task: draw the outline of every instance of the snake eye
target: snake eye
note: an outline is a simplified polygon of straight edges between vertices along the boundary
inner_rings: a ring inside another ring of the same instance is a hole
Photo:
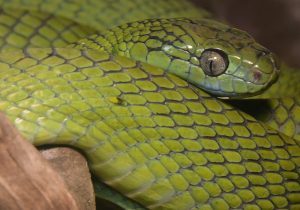
[[[217,76],[225,72],[227,68],[229,63],[227,55],[222,51],[217,49],[208,49],[202,52],[200,59],[201,67],[206,74],[210,76]]]

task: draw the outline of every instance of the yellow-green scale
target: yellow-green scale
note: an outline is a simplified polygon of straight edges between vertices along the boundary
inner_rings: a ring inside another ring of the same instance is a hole
[[[33,1],[29,0],[0,0],[0,8],[11,8],[16,9],[16,8],[28,10],[36,10],[50,13],[59,16],[74,20],[82,25],[86,25],[98,30],[105,30],[114,26],[133,21],[151,18],[161,18],[184,17],[195,17],[199,18],[212,16],[208,12],[200,8],[195,8],[195,6],[189,2],[184,0],[154,0],[150,1],[146,0],[128,0],[116,2],[115,0],[107,0],[103,1],[95,0],[81,0],[79,1],[75,0],[65,1],[59,0],[55,1],[41,0],[37,0]]]
[[[52,15],[48,13],[43,13],[36,11],[28,11],[18,8],[6,9],[0,8],[0,50],[11,50],[20,49],[28,47],[48,47],[53,46],[60,47],[65,46],[76,41],[81,38],[96,32],[97,31],[87,26],[81,25],[72,20],[65,18],[57,16]]]
[[[90,50],[84,51],[67,49],[31,49],[26,52],[2,53],[0,57],[1,65],[1,80],[0,103],[1,110],[7,114],[21,132],[36,145],[56,143],[71,145],[82,149],[89,161],[91,168],[97,177],[112,187],[146,207],[156,209],[191,209],[214,208],[218,209],[241,208],[298,208],[300,188],[299,183],[300,148],[295,141],[267,128],[253,118],[219,101],[175,76],[167,74],[162,70],[143,63],[138,63],[122,57],[112,57],[107,54]],[[44,66],[38,71],[33,70],[35,65]],[[148,83],[141,85],[146,77]],[[156,93],[160,97],[152,97]],[[167,83],[159,82],[166,79]]]

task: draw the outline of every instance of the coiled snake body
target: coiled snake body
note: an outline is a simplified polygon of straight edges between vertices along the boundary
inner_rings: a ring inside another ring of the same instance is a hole
[[[181,0],[163,1],[96,1],[91,0],[73,1],[4,1],[0,3],[2,8],[0,16],[1,49],[0,58],[0,108],[12,121],[24,136],[36,145],[51,144],[64,144],[80,148],[87,157],[92,171],[97,178],[112,188],[103,190],[113,192],[112,200],[125,208],[176,209],[228,209],[232,208],[257,209],[300,208],[299,166],[300,162],[299,129],[300,114],[299,85],[291,92],[275,93],[281,97],[276,99],[272,91],[283,90],[286,78],[295,78],[299,73],[291,69],[278,78],[278,67],[272,53],[257,43],[246,33],[206,18],[210,15]],[[269,100],[272,115],[259,117],[262,122],[210,94],[226,97],[252,96],[275,99]],[[273,86],[262,95],[258,94],[275,82]]]

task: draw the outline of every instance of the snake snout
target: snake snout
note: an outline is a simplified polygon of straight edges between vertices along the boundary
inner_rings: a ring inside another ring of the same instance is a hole
[[[247,97],[257,95],[263,91],[269,88],[273,83],[277,81],[279,74],[279,68],[277,59],[275,55],[268,51],[264,47],[264,51],[260,50],[259,52],[257,49],[255,59],[250,60],[245,58],[242,63],[238,68],[238,70],[233,73],[234,89],[235,92],[230,96],[237,97],[241,98],[246,96]],[[237,92],[240,94],[233,94]]]
[[[279,75],[280,70],[277,59],[275,55],[271,53],[267,53],[262,56],[260,56],[256,63],[249,69],[248,80],[250,82],[256,85],[263,86],[263,90],[264,89],[268,87],[276,81]]]

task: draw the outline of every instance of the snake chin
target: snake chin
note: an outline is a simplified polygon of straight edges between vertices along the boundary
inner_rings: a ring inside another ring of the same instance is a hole
[[[269,89],[276,81],[276,79],[268,84],[268,86],[266,86],[260,89],[260,91],[250,92],[243,93],[231,92],[226,92],[219,90],[210,90],[208,91],[206,90],[207,93],[217,98],[224,100],[233,99],[237,99],[250,98],[261,95],[261,94]]]

